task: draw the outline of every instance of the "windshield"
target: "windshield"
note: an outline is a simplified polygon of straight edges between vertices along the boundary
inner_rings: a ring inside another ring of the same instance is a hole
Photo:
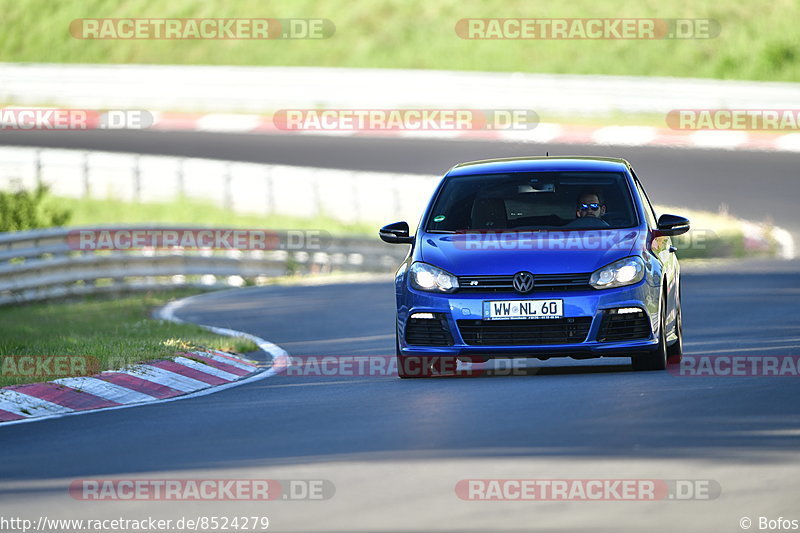
[[[429,213],[426,230],[430,232],[542,230],[555,229],[615,229],[636,226],[637,217],[625,176],[621,173],[601,172],[531,172],[519,173],[462,176],[448,179]]]

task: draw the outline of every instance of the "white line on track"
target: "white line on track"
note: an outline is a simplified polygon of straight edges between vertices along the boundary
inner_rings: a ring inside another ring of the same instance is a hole
[[[263,388],[282,388],[293,387],[316,386],[339,385],[349,385],[355,383],[375,383],[379,381],[387,381],[387,379],[378,380],[374,379],[353,380],[343,379],[343,380],[323,382],[314,382],[294,383],[274,385],[268,385]],[[393,376],[387,376],[387,378],[393,379]]]
[[[729,341],[721,340],[720,339],[704,341],[698,341],[684,342],[683,346],[717,345],[727,342],[735,343],[738,346],[742,344],[784,344],[788,342],[796,342],[800,341],[800,337],[787,337],[789,338],[771,339],[737,339]]]
[[[698,353],[688,353],[685,355],[700,356],[710,354],[722,354],[740,352],[755,352],[781,350],[787,350],[800,348],[800,345],[793,345],[776,346],[764,347],[738,348],[732,348],[712,350],[698,350]]]

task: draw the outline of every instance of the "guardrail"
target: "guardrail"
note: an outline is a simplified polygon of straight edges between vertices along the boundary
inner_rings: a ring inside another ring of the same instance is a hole
[[[295,273],[360,272],[392,272],[407,253],[407,248],[384,244],[376,238],[325,238],[320,246],[303,243],[270,250],[225,250],[172,248],[166,249],[145,249],[134,251],[97,251],[76,249],[67,238],[82,228],[54,228],[19,232],[0,233],[0,305],[5,305],[73,295],[80,295],[111,291],[134,290],[178,285],[213,286],[263,285],[272,277]],[[205,229],[167,226],[126,228],[130,230]],[[271,232],[282,243],[290,242],[286,231]],[[106,226],[102,229],[119,230],[120,226]]]
[[[502,102],[502,108],[531,109],[539,113],[602,115],[613,113],[663,113],[680,108],[772,108],[791,109],[800,107],[800,83],[616,76],[498,73],[424,70],[299,67],[240,67],[220,66],[33,64],[0,63],[0,100],[8,104],[25,105],[47,105],[88,109],[111,108],[211,112],[248,112],[265,113],[284,108],[462,108],[494,109]]]
[[[396,220],[417,220],[441,177],[428,175],[357,171],[249,163],[206,159],[76,150],[15,147],[0,147],[0,190],[32,189],[39,183],[47,184],[53,194],[59,196],[117,200],[129,202],[166,202],[181,198],[206,201],[229,211],[262,215],[283,215],[300,218],[323,216],[349,223],[366,222],[378,224]]]

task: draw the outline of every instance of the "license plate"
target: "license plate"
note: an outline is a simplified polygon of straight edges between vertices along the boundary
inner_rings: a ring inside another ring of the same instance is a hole
[[[563,300],[559,299],[549,299],[550,300],[488,301],[483,301],[483,317],[488,320],[533,319],[563,318]]]

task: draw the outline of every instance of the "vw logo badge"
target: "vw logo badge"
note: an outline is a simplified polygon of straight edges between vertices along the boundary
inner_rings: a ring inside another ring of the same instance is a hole
[[[534,287],[534,277],[532,273],[526,271],[522,271],[515,274],[512,281],[513,287],[518,293],[522,294],[526,294],[532,291]]]

